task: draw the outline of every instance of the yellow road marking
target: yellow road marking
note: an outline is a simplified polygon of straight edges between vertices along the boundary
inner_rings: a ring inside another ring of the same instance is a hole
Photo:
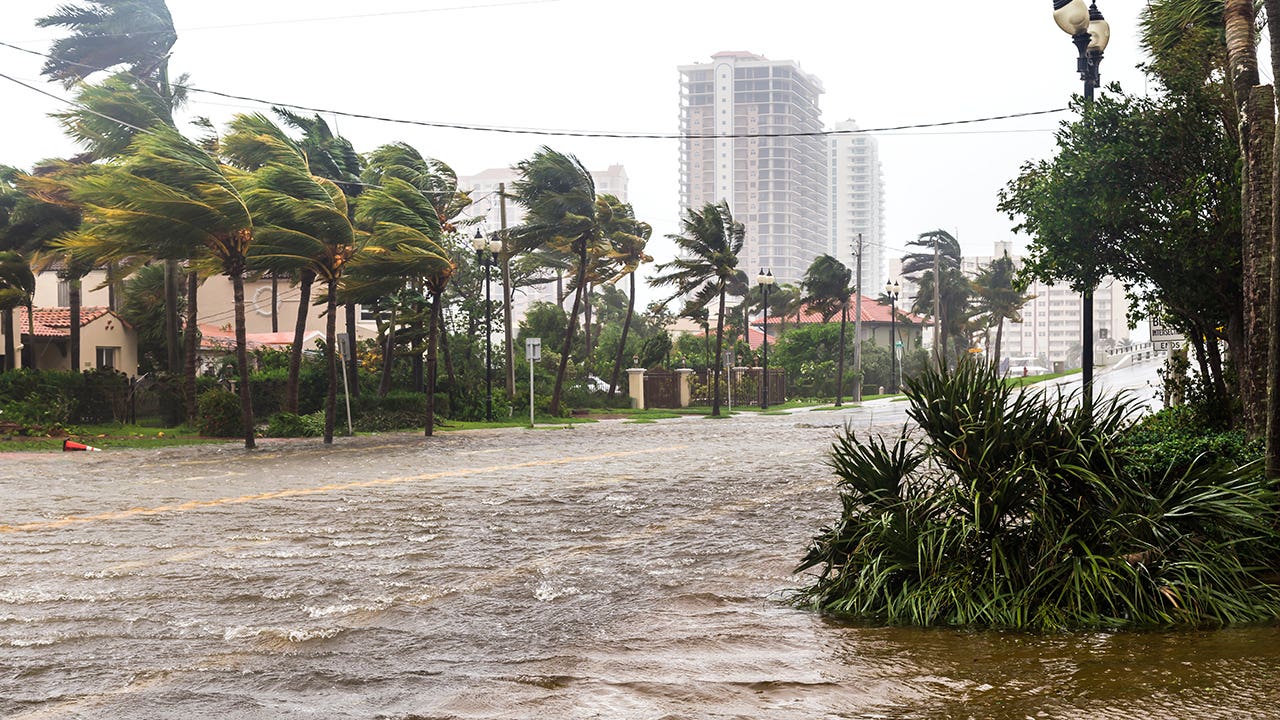
[[[236,504],[339,492],[348,490],[426,481],[451,477],[461,477],[543,466],[552,466],[657,453],[663,453],[686,448],[684,445],[639,450],[610,452],[586,456],[572,456],[502,465],[456,469],[418,475],[347,482],[300,488],[289,488],[275,491],[149,507],[137,507],[95,514],[68,516],[57,520],[8,525],[0,525],[0,533],[14,533],[56,529],[73,525],[189,511]]]

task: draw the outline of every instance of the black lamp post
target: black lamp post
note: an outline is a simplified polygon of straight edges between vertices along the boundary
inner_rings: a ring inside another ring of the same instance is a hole
[[[890,395],[897,392],[896,369],[896,301],[900,294],[900,284],[896,281],[892,282],[886,282],[885,292],[889,299],[891,307],[890,328],[890,351],[891,355],[890,378]]]
[[[495,235],[491,240],[486,241],[481,231],[477,230],[471,244],[476,251],[477,266],[484,266],[485,300],[484,310],[485,320],[485,344],[486,390],[485,404],[486,410],[486,421],[493,422],[492,402],[491,323],[492,318],[491,295],[490,268],[496,266],[496,255],[502,250],[502,243]],[[488,257],[484,256],[487,249]]]
[[[761,410],[766,410],[768,406],[769,372],[768,365],[768,327],[769,291],[775,280],[771,272],[762,268],[757,278],[763,294],[763,330],[764,334],[763,341],[763,372],[762,381]]]
[[[1094,2],[1086,8],[1084,0],[1053,0],[1055,22],[1065,32],[1071,35],[1078,52],[1077,68],[1081,79],[1084,83],[1084,100],[1087,107],[1094,100],[1094,91],[1100,82],[1099,67],[1109,40],[1110,30],[1108,24]],[[1086,281],[1087,286],[1082,295],[1082,406],[1087,415],[1092,413],[1093,350],[1094,345],[1093,330],[1093,278],[1091,272]]]

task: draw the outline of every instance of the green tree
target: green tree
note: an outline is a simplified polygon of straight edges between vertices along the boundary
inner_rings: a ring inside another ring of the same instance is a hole
[[[652,234],[651,226],[636,219],[631,204],[622,203],[613,195],[605,195],[601,197],[611,208],[609,224],[605,227],[605,239],[608,245],[602,257],[604,283],[615,284],[623,278],[629,278],[630,285],[622,328],[615,355],[607,397],[612,399],[619,382],[624,364],[627,340],[631,328],[637,292],[637,273],[642,264],[653,262],[653,258],[646,253],[646,246]]]
[[[524,247],[550,248],[575,259],[574,299],[563,343],[551,403],[551,414],[558,413],[575,330],[584,302],[589,259],[593,248],[604,241],[605,229],[611,221],[612,207],[596,197],[594,182],[590,174],[577,158],[545,146],[531,157],[518,163],[516,167],[522,177],[514,183],[518,201],[526,210],[526,223],[510,232]]]
[[[913,278],[919,289],[911,308],[913,313],[932,316],[939,330],[937,346],[933,349],[939,363],[949,362],[947,347],[954,347],[960,354],[967,348],[968,308],[971,291],[969,283],[960,269],[961,250],[957,239],[945,230],[938,229],[921,234],[907,245],[924,248],[924,251],[911,253],[903,258],[903,275]]]
[[[1021,174],[1000,193],[1000,206],[1032,238],[1022,274],[1045,282],[1069,281],[1074,289],[1083,290],[1099,276],[1109,275],[1127,283],[1141,305],[1162,304],[1193,340],[1202,373],[1221,400],[1229,395],[1217,345],[1221,338],[1234,350],[1242,341],[1240,199],[1237,148],[1223,129],[1219,104],[1209,95],[1166,94],[1152,97],[1130,97],[1115,89],[1094,101],[1088,113],[1059,130],[1055,158],[1024,165]]]
[[[261,114],[235,116],[223,141],[223,153],[251,172],[242,192],[255,226],[255,241],[249,260],[252,265],[276,272],[287,272],[304,268],[326,285],[326,315],[325,356],[327,381],[323,443],[332,444],[336,414],[337,372],[335,347],[338,285],[354,255],[360,251],[364,238],[356,233],[350,222],[346,196],[336,183],[312,174],[305,156],[297,145],[277,126]]]
[[[849,301],[854,291],[852,271],[831,255],[825,254],[814,259],[801,282],[807,304],[822,314],[825,324],[837,311],[840,315],[840,329],[837,362],[835,405],[839,407],[842,403],[845,353],[846,345],[845,338],[848,315]]]
[[[106,262],[147,254],[169,261],[209,256],[232,282],[240,395],[246,448],[255,447],[245,326],[244,277],[247,255],[253,240],[253,223],[238,186],[247,180],[244,173],[220,164],[209,153],[169,128],[158,128],[137,137],[122,160],[91,172],[80,173],[66,181],[72,199],[84,206],[88,225],[80,232],[57,243],[61,248],[91,263]]]
[[[168,61],[178,37],[165,0],[85,0],[59,6],[53,14],[37,19],[36,26],[65,28],[69,33],[53,42],[41,73],[69,88],[100,72],[115,70],[125,71],[97,87],[82,87],[77,109],[58,116],[71,136],[89,148],[81,161],[116,156],[132,142],[134,133],[162,124],[173,128],[172,111],[185,101],[184,76],[175,84],[170,82]],[[179,265],[175,259],[166,261],[166,324],[167,370],[177,372],[179,363],[178,307]],[[114,123],[102,115],[128,120],[128,125]]]
[[[14,310],[24,305],[30,306],[30,301],[35,289],[34,275],[29,264],[21,254],[13,251],[0,251],[0,320],[3,324],[1,331],[4,335],[4,363],[0,371],[7,371],[15,368],[15,324],[13,314]]]
[[[677,245],[677,259],[656,266],[657,276],[649,280],[655,287],[674,286],[675,292],[672,298],[684,297],[684,306],[680,315],[689,316],[699,308],[705,308],[714,300],[718,300],[715,355],[712,360],[713,374],[712,416],[719,417],[721,404],[720,383],[725,321],[726,297],[732,291],[745,293],[747,282],[745,273],[738,269],[738,257],[745,239],[745,226],[734,220],[727,202],[707,203],[701,210],[687,209],[681,220],[682,233],[666,236]]]
[[[1024,294],[1012,259],[1006,253],[980,269],[972,282],[974,290],[973,307],[973,316],[986,331],[995,326],[996,334],[991,362],[999,367],[1004,321],[1022,323],[1020,309],[1035,296]]]

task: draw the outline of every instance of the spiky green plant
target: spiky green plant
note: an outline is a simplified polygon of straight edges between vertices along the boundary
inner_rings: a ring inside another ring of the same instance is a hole
[[[1280,589],[1276,573],[1280,552],[1277,495],[1256,463],[1239,467],[1204,461],[1163,472],[1132,460],[1129,447],[1120,442],[1136,411],[1124,397],[1096,404],[1090,417],[1072,395],[1052,397],[1042,390],[1008,388],[990,366],[964,362],[953,371],[929,369],[908,383],[909,413],[922,437],[914,442],[908,427],[895,440],[858,439],[849,428],[835,441],[830,461],[841,491],[841,518],[814,539],[796,571],[814,571],[813,582],[796,596],[801,603],[829,612],[897,624],[969,626],[1048,630],[1226,625],[1273,620],[1280,615]]]

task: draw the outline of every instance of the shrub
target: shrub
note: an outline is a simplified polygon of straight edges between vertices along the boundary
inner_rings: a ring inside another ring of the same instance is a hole
[[[318,437],[323,435],[324,429],[324,412],[319,412],[303,415],[285,412],[280,412],[270,417],[265,434],[270,437]]]
[[[923,434],[917,442],[904,430],[895,440],[858,440],[848,428],[835,444],[830,461],[841,490],[841,517],[816,537],[797,570],[818,569],[814,582],[797,595],[798,601],[832,612],[894,623],[996,627],[1044,630],[1216,625],[1273,620],[1280,612],[1280,589],[1273,574],[1280,551],[1277,499],[1256,463],[1242,467],[1199,461],[1172,472],[1132,462],[1122,440],[1136,408],[1122,398],[1097,403],[1092,418],[1071,397],[1050,399],[1041,391],[1008,389],[992,368],[965,361],[956,371],[926,370],[908,383],[909,414]]]
[[[353,399],[352,410],[354,417],[353,424],[356,430],[367,432],[381,432],[419,427],[425,423],[426,411],[426,398],[425,394],[408,391],[393,391],[381,398],[372,393],[362,395],[357,399]],[[444,392],[436,395],[437,415],[441,416],[442,403],[447,408],[448,396]]]
[[[196,427],[201,435],[212,437],[237,437],[244,434],[241,405],[238,394],[222,388],[214,388],[201,393],[197,399],[197,412]]]

